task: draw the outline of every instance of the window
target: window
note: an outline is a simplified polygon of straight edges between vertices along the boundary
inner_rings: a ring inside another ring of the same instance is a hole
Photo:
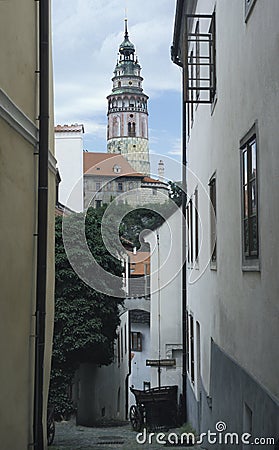
[[[135,123],[129,122],[128,123],[128,136],[131,137],[135,137],[136,133],[135,128]]]
[[[189,374],[190,368],[189,370],[190,364],[190,359],[189,342],[189,314],[187,310],[186,313],[186,341],[187,339],[186,346],[186,369]]]
[[[252,12],[252,10],[256,2],[256,0],[244,0],[245,6],[245,22],[247,22],[251,12]]]
[[[120,193],[121,192],[123,191],[123,182],[118,182],[117,185],[117,189]]]
[[[155,197],[157,194],[157,188],[152,188],[152,193]]]
[[[129,183],[128,187],[129,185],[129,190],[132,190],[134,186],[133,182],[129,182]]]
[[[184,71],[184,85],[186,97],[185,99],[186,103],[211,103],[215,100],[216,86],[216,36],[215,11],[212,15],[202,14],[186,14],[186,43],[185,48],[189,50],[185,58]]]
[[[151,383],[149,382],[144,381],[143,384],[143,388],[144,392],[145,390],[149,390],[151,387]]]
[[[195,222],[195,259],[196,263],[198,261],[199,247],[199,222],[198,203],[198,189],[196,188],[194,196],[195,196],[195,214],[194,218]]]
[[[216,29],[215,12],[212,16],[211,24],[210,25],[209,32],[211,36],[211,38],[209,41],[210,73],[210,103],[214,103],[216,96]]]
[[[249,134],[246,141],[241,141],[241,174],[242,196],[242,232],[243,254],[243,264],[248,263],[258,260],[259,256],[258,219],[258,205],[257,182],[257,141],[255,131],[255,127],[253,127]]]
[[[116,164],[113,166],[113,171],[116,173],[120,173],[121,171],[121,166],[120,166]]]
[[[211,262],[211,267],[212,269],[216,268],[217,262],[217,247],[216,224],[216,175],[214,174],[211,178],[209,182],[209,186],[210,206],[210,250],[211,254],[210,258]]]
[[[125,355],[127,352],[127,326],[125,322],[124,331],[124,345]]]
[[[102,200],[95,200],[95,206],[96,208],[100,208],[102,205]]]
[[[134,351],[142,351],[142,334],[139,332],[131,332],[131,350]]]
[[[101,182],[96,182],[96,191],[100,191],[101,189]]]
[[[118,366],[120,366],[120,337],[118,333],[117,340],[117,356]]]
[[[187,370],[190,376],[192,382],[194,385],[195,379],[195,369],[194,348],[194,322],[193,317],[192,315],[187,313],[187,330],[188,334],[187,343]]]
[[[120,340],[121,356],[121,361],[123,361],[123,331],[121,327],[120,336]]]
[[[193,204],[192,199],[190,199],[187,208],[187,215],[188,241],[188,263],[191,264],[193,263],[194,248],[193,247]]]

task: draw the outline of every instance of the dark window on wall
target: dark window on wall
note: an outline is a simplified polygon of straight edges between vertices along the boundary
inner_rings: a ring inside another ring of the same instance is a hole
[[[216,204],[216,175],[214,174],[211,178],[209,182],[209,186],[210,206],[210,240],[211,262],[211,268],[215,268],[215,267],[217,263],[217,245],[216,222],[217,218],[216,213],[217,213]]]
[[[186,208],[187,227],[187,259],[188,265],[190,262],[190,253],[189,249],[190,241],[190,233],[189,229],[190,225],[189,208],[189,202]]]
[[[139,332],[131,332],[131,350],[134,351],[142,351],[142,334]]]
[[[194,255],[193,248],[193,205],[192,198],[189,202],[189,224],[190,230],[189,228],[190,240],[189,246],[190,258],[190,262],[192,265],[193,261],[193,253]]]
[[[256,2],[256,0],[244,0],[245,8],[245,22],[247,22],[249,17]]]
[[[216,28],[215,11],[212,16],[211,24],[210,25],[209,32],[211,36],[210,45],[210,99],[211,103],[214,103],[216,96],[216,84],[217,80],[216,79]]]
[[[121,346],[121,360],[123,360],[123,329],[121,328],[120,336],[121,338],[120,342]]]
[[[190,334],[190,374],[192,383],[194,384],[195,380],[195,368],[194,349],[194,322],[193,317],[194,316],[190,315],[190,326],[189,328]]]
[[[120,336],[118,333],[117,340],[117,354],[118,366],[120,366]]]
[[[200,39],[197,38],[196,41],[195,57],[196,69],[196,89],[197,87],[196,94],[196,98],[197,102],[199,101],[200,97],[200,91],[199,89],[201,81],[200,79],[201,75],[200,64],[201,63],[200,58]],[[199,36],[200,30],[200,24],[199,19],[196,24],[196,27],[195,32],[196,36]]]
[[[187,310],[186,313],[186,341],[187,339],[186,346],[186,369],[189,374],[190,371],[190,350],[189,352],[190,346],[189,329],[189,314]]]
[[[193,104],[194,98],[194,92],[191,88],[190,92],[190,99],[189,118],[189,127],[192,127],[194,122],[194,102]],[[194,62],[193,49],[190,54],[190,68],[191,66],[190,73],[190,78],[189,82],[192,89],[193,86],[194,88]]]
[[[101,189],[101,182],[96,182],[96,191],[100,191]]]
[[[241,146],[241,172],[242,194],[242,231],[243,253],[243,262],[252,262],[259,259],[258,215],[257,170],[257,142],[256,135],[254,132]]]
[[[121,192],[123,191],[123,182],[118,182],[117,185],[117,190]]]
[[[196,187],[195,194],[195,209],[194,214],[195,222],[195,259],[196,263],[198,261],[199,247],[199,222],[198,203],[198,190]]]
[[[192,198],[188,201],[188,205],[186,209],[187,213],[187,226],[188,246],[188,255],[187,259],[189,264],[193,264],[194,254],[194,240],[193,219],[193,203]]]
[[[127,352],[127,326],[125,322],[124,331],[124,349],[126,355]]]
[[[128,122],[128,136],[131,137],[135,137],[136,133],[135,123],[133,122]]]
[[[95,206],[96,208],[100,208],[102,205],[102,200],[95,200]]]

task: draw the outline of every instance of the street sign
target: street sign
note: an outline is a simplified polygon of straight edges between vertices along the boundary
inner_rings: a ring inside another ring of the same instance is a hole
[[[175,366],[176,364],[176,360],[174,359],[162,359],[160,360],[146,360],[146,366],[157,367],[164,367]]]

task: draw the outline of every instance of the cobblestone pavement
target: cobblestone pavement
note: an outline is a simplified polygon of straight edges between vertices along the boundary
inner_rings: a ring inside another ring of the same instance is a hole
[[[147,432],[146,443],[141,444],[136,441],[137,432],[132,431],[130,424],[126,424],[121,426],[92,428],[80,426],[76,426],[73,421],[56,423],[56,429],[55,438],[53,444],[48,450],[107,450],[111,449],[134,450],[146,449],[153,450],[157,450],[167,448],[177,448],[177,445],[165,444],[157,444],[155,435],[149,437],[153,441],[148,444],[148,434]],[[176,430],[162,431],[166,437],[160,437],[166,441],[169,434],[174,432],[180,434],[182,430]],[[189,449],[201,450],[201,447],[195,446],[196,447],[179,446],[179,448],[183,448],[185,450]],[[143,441],[145,436],[141,436]]]

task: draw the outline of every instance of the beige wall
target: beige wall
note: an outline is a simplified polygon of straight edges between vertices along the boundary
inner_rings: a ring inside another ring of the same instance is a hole
[[[0,424],[1,448],[17,450],[30,449],[29,445],[32,441],[34,376],[34,327],[36,267],[36,239],[33,235],[36,231],[37,201],[37,158],[34,154],[37,137],[36,122],[38,98],[38,83],[36,79],[37,56],[37,3],[32,1],[13,0],[0,2],[0,58],[1,62],[0,83],[0,189],[1,206],[0,237],[1,252],[0,269],[1,300],[0,305],[0,357],[2,362],[0,374]],[[47,281],[48,285],[47,297],[45,375],[45,397],[46,399],[50,364],[50,354],[53,318],[54,260],[54,218],[55,174],[49,169],[49,240]],[[53,114],[51,113],[51,134],[53,134]],[[53,150],[52,138],[50,144]]]

